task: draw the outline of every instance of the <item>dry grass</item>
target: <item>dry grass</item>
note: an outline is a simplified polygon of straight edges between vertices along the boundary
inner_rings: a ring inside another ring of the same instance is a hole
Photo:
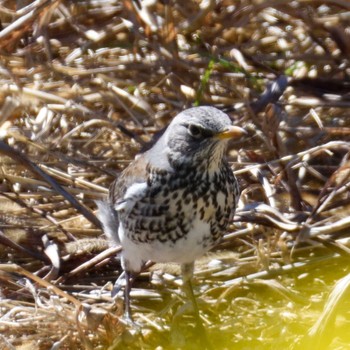
[[[158,345],[195,348],[197,340],[191,329],[192,319],[178,287],[177,271],[168,266],[162,267],[163,275],[144,273],[133,293],[135,315],[143,327],[142,336],[127,331],[118,317],[122,312],[119,301],[114,305],[109,295],[110,285],[120,273],[115,248],[107,248],[94,213],[96,199],[104,198],[109,184],[147,142],[180,111],[192,105],[211,104],[228,111],[237,125],[245,126],[249,134],[241,143],[233,145],[229,155],[242,186],[242,201],[234,224],[218,251],[198,263],[196,276],[203,301],[201,307],[211,338],[219,348],[228,348],[230,343],[246,346],[239,337],[270,340],[258,315],[268,312],[276,313],[282,306],[270,302],[274,309],[265,308],[262,293],[242,294],[244,289],[268,289],[268,299],[275,293],[283,300],[301,301],[285,279],[283,283],[276,277],[290,273],[300,276],[311,266],[327,263],[334,267],[340,256],[347,258],[350,221],[349,175],[350,125],[348,120],[349,106],[350,3],[341,0],[323,1],[166,1],[144,1],[141,10],[129,0],[79,1],[23,1],[27,6],[16,9],[15,1],[0,1],[0,137],[1,166],[0,171],[0,349],[50,349],[154,348]],[[334,312],[347,291],[349,282],[346,278],[338,283],[323,314],[305,339],[287,334],[301,348],[335,322]],[[277,80],[281,91],[274,94],[269,87]],[[311,321],[303,320],[307,329],[319,315],[309,314]],[[335,273],[332,284],[349,270]],[[275,348],[284,348],[279,337]],[[319,292],[324,300],[328,289]],[[229,340],[220,346],[222,336]]]

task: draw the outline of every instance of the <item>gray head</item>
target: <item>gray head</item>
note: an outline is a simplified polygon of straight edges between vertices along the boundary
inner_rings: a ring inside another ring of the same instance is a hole
[[[227,114],[224,113],[216,108],[207,106],[201,106],[188,109],[178,114],[172,121],[163,135],[157,142],[149,153],[150,159],[155,160],[158,166],[163,166],[170,163],[172,166],[193,165],[205,161],[217,166],[222,159],[227,146],[227,140],[239,137],[246,132],[238,127],[233,126],[231,121]],[[155,158],[157,154],[157,161]]]

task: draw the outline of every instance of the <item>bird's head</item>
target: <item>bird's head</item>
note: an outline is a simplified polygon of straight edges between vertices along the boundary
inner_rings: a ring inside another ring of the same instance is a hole
[[[188,109],[178,114],[172,121],[165,132],[153,148],[157,149],[156,154],[165,156],[172,166],[191,165],[195,167],[197,163],[208,162],[209,165],[216,166],[222,161],[227,145],[227,140],[238,138],[246,133],[242,128],[233,125],[228,115],[216,108],[207,106],[201,106]]]

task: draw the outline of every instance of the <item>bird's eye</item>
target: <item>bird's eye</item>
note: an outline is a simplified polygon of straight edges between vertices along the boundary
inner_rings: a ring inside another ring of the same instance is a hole
[[[191,123],[188,127],[188,130],[191,135],[192,136],[196,138],[200,137],[202,134],[202,129],[196,125],[192,124]]]

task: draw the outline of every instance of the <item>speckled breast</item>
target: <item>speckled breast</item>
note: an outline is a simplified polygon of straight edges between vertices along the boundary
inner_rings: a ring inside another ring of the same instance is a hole
[[[135,204],[129,212],[122,214],[120,218],[124,225],[126,235],[132,242],[151,244],[155,241],[164,243],[175,247],[179,240],[187,240],[192,243],[202,245],[204,250],[210,249],[220,240],[233,216],[238,195],[237,181],[228,165],[225,165],[215,172],[202,172],[197,169],[189,169],[175,173],[167,173],[163,171],[150,171],[146,189],[142,195],[135,199]]]

